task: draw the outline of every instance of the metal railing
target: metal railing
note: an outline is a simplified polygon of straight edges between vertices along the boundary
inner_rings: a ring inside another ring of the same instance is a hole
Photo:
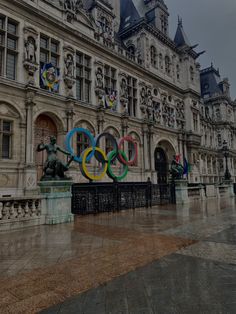
[[[144,182],[136,183],[132,182],[124,183],[100,183],[74,184],[72,187],[72,213],[81,215],[95,213],[108,212],[146,207],[146,208],[165,203],[175,203],[175,193],[173,185],[167,184],[155,185],[148,181],[149,182]]]

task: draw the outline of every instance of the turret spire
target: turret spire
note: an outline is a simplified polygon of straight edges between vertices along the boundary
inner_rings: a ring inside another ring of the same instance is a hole
[[[183,22],[181,17],[179,15],[178,17],[178,25],[174,41],[178,47],[183,46],[188,46],[190,47],[191,45],[186,34],[185,33],[183,26]]]

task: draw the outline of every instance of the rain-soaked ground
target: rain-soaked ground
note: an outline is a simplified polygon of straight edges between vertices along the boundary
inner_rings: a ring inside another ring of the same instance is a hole
[[[168,205],[147,209],[130,210],[116,213],[107,213],[94,216],[77,217],[75,223],[52,226],[41,226],[18,231],[4,232],[0,233],[0,313],[36,313],[42,311],[46,313],[83,313],[87,314],[124,313],[162,313],[236,313],[236,206],[234,199],[221,201],[213,200],[179,207]]]

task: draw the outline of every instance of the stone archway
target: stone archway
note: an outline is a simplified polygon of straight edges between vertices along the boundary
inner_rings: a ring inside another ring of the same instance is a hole
[[[157,173],[157,183],[160,184],[166,184],[168,179],[168,162],[167,157],[165,152],[162,148],[158,147],[157,147],[155,151],[155,169]]]
[[[175,150],[170,142],[165,140],[161,140],[158,144],[155,150],[154,156],[155,164],[155,169],[157,173],[157,183],[160,184],[166,184],[168,181],[170,167],[171,161],[172,163],[173,158],[176,154]]]
[[[55,136],[57,139],[58,132],[57,127],[53,120],[49,116],[45,114],[40,114],[36,120],[35,124],[35,128],[34,139],[35,148],[34,150],[36,151],[38,145],[43,142],[44,143],[49,143],[50,139],[50,136]],[[37,180],[39,181],[43,174],[43,166],[46,160],[47,156],[45,151],[43,152],[37,152],[35,155],[35,162],[37,173]]]

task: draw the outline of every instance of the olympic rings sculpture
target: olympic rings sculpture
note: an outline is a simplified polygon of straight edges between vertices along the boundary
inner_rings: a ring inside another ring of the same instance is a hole
[[[124,179],[128,174],[129,166],[134,165],[137,161],[138,155],[138,151],[137,144],[131,136],[124,136],[117,142],[114,136],[109,133],[104,132],[100,134],[96,137],[93,136],[90,131],[83,128],[73,128],[66,136],[65,145],[68,152],[74,157],[74,161],[78,163],[82,174],[84,177],[91,181],[99,181],[103,179],[106,174],[115,181],[120,181]],[[74,151],[72,143],[73,136],[78,134],[83,135],[88,139],[89,147],[82,152],[80,156],[77,156]],[[89,172],[88,164],[93,157],[98,161],[101,165],[100,173],[95,175]],[[112,150],[107,154],[100,147],[100,143],[102,138],[108,139],[112,145]],[[118,161],[123,167],[122,173],[120,175],[116,175],[113,170],[112,167],[115,161]],[[132,146],[132,154],[130,160],[127,156],[124,150],[125,143],[130,143]]]

